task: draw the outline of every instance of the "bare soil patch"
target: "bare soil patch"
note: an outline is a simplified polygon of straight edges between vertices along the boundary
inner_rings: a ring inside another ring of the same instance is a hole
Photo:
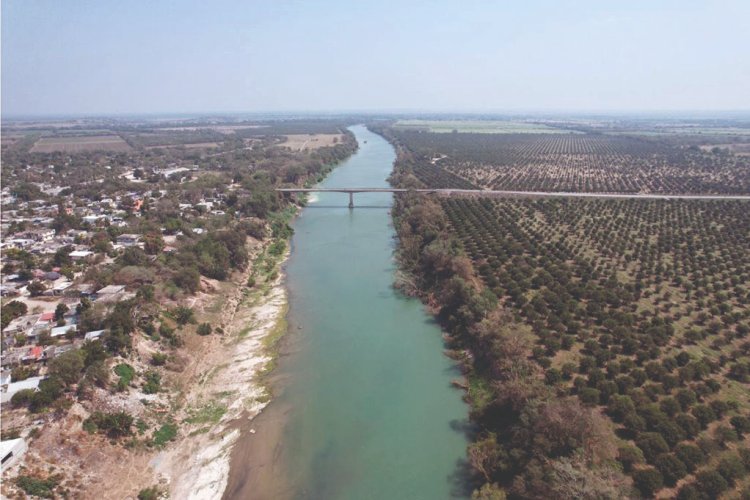
[[[43,137],[36,141],[30,152],[35,153],[48,153],[57,152],[76,153],[92,151],[104,151],[127,152],[132,150],[131,146],[119,136],[115,135],[101,135],[97,136],[65,137]]]
[[[287,147],[295,151],[302,151],[306,149],[310,150],[319,148],[332,146],[344,140],[342,134],[293,134],[284,136],[287,140],[280,145]]]

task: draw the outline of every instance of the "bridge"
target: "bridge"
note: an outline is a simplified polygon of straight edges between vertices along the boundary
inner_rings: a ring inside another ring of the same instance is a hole
[[[497,190],[461,189],[439,188],[421,188],[417,189],[395,188],[342,187],[338,188],[277,188],[276,192],[287,193],[309,193],[326,192],[349,193],[349,208],[354,208],[354,193],[409,193],[436,194],[442,196],[455,196],[509,198],[519,197],[524,198],[583,198],[616,199],[699,200],[741,200],[750,201],[750,195],[696,195],[684,194],[680,195],[649,193],[606,193],[578,192],[550,192],[528,191]]]

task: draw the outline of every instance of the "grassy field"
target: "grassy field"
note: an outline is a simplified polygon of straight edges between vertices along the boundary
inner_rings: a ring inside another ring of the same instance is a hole
[[[92,151],[100,151],[127,152],[132,150],[131,146],[120,137],[116,135],[99,135],[95,136],[67,137],[44,137],[39,139],[29,151],[33,153],[50,153],[55,152],[78,153]]]
[[[438,133],[452,133],[454,130],[460,133],[512,134],[525,133],[549,133],[553,134],[562,133],[571,133],[567,130],[559,129],[540,124],[517,121],[496,121],[474,120],[439,120],[435,121],[427,120],[400,120],[393,126],[397,130],[420,130]]]

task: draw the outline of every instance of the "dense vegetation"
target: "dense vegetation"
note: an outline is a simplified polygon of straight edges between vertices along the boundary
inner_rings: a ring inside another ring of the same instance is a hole
[[[431,199],[408,194],[398,199],[394,211],[402,269],[398,285],[425,298],[449,333],[449,347],[465,368],[467,396],[479,431],[467,453],[479,480],[476,498],[616,498],[660,495],[708,499],[750,488],[750,390],[750,223],[748,203],[732,201],[548,200]],[[462,141],[475,145],[473,134],[434,134],[398,132],[399,156],[392,182],[398,186],[435,185],[441,162],[431,161]],[[430,145],[419,154],[403,143],[409,134]],[[432,169],[433,178],[420,175],[421,169]],[[540,187],[527,179],[521,189]]]

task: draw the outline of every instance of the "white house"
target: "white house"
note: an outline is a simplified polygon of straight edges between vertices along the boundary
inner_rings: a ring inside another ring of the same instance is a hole
[[[22,390],[30,389],[37,390],[40,382],[45,377],[31,377],[24,380],[8,384],[7,387],[3,386],[3,390],[0,394],[0,402],[3,403],[10,401],[13,395]]]
[[[84,339],[84,340],[88,341],[92,341],[100,338],[101,336],[105,331],[106,330],[97,330],[95,331],[91,331],[86,333]]]
[[[9,440],[0,441],[0,458],[1,462],[0,471],[5,472],[5,470],[14,465],[27,450],[27,446],[25,440],[21,438]]]

